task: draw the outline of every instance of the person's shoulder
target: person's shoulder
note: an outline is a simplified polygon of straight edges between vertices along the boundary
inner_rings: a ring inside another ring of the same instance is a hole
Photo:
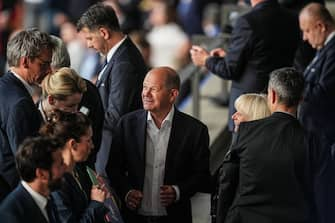
[[[146,118],[147,112],[143,109],[140,109],[127,113],[120,118],[120,122],[127,122],[131,120],[137,119]]]
[[[193,126],[197,126],[202,128],[206,128],[207,130],[207,126],[204,123],[192,116],[180,111],[176,109],[175,112],[176,120],[185,123],[187,125]]]

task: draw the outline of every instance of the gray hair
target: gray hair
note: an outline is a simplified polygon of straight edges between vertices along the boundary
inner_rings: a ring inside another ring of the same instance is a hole
[[[45,49],[49,49],[54,50],[54,45],[51,40],[50,36],[46,33],[40,31],[35,28],[29,29],[21,31],[14,36],[10,39],[7,45],[7,60],[9,66],[19,66],[19,62],[22,57],[36,58],[41,54],[41,50]]]
[[[59,69],[63,67],[70,67],[71,63],[69,54],[65,44],[62,40],[62,39],[56,36],[52,35],[51,34],[51,39],[55,46],[55,48],[53,52],[52,57],[51,67],[54,69]]]
[[[302,74],[295,69],[291,67],[281,68],[273,71],[270,75],[269,84],[269,89],[274,90],[277,94],[279,103],[283,104],[289,107],[297,106],[302,98],[304,87],[304,79]]]

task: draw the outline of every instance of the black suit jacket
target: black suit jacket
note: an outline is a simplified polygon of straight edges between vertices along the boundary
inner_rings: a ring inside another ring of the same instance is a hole
[[[92,141],[93,139],[94,148],[85,164],[90,166],[91,168],[95,168],[94,166],[96,159],[96,154],[98,153],[101,143],[102,135],[102,131],[104,119],[104,111],[101,98],[97,88],[91,81],[84,79],[86,83],[87,89],[87,90],[83,95],[82,99],[80,103],[79,108],[85,107],[90,110],[88,112],[88,116],[92,123],[93,134]]]
[[[141,54],[137,48],[130,39],[128,36],[114,54],[108,64],[100,80],[98,80],[96,86],[97,86],[103,103],[104,111],[104,120],[102,138],[101,147],[97,157],[97,171],[99,172],[104,171],[112,138],[112,130],[116,125],[121,116],[129,112],[142,108],[141,92],[144,78],[147,71],[147,69]]]
[[[235,141],[226,157],[223,166],[224,173],[221,180],[220,186],[218,208],[218,222],[223,222],[227,223],[236,222],[253,222],[264,223],[271,222],[276,223],[282,222],[291,223],[306,222],[310,218],[308,209],[311,201],[308,196],[310,179],[306,173],[309,165],[307,162],[309,153],[305,145],[305,133],[297,119],[285,113],[276,112],[269,117],[264,119],[250,122],[241,123]]]
[[[29,93],[20,80],[15,77],[10,71],[0,78],[0,152],[0,175],[5,180],[12,190],[16,187],[19,181],[19,177],[15,167],[15,161],[14,156],[20,143],[27,137],[37,134],[42,121],[42,118],[33,101]]]
[[[8,223],[20,223],[30,221],[28,222],[41,223],[48,223],[47,219],[44,216],[39,208],[36,203],[26,189],[20,183],[13,192],[9,194],[1,204],[0,209],[0,216],[1,222]]]
[[[206,62],[206,67],[213,73],[225,79],[232,80],[232,85],[229,109],[230,113],[229,118],[235,112],[234,103],[237,97],[244,93],[257,93],[266,91],[270,72],[278,68],[292,66],[293,64],[295,53],[301,39],[297,16],[285,9],[281,8],[276,0],[266,0],[253,7],[251,11],[240,17],[237,21],[234,27],[229,48],[225,57],[209,57]],[[230,119],[230,130],[232,130],[233,123]]]
[[[209,184],[209,139],[207,127],[199,121],[185,114],[180,112],[176,109],[173,119],[170,137],[167,150],[165,168],[164,184],[169,185],[177,185],[180,190],[180,200],[173,204],[167,208],[169,222],[191,222],[191,208],[190,197],[200,191],[204,191]],[[143,110],[139,110],[126,115],[119,121],[112,144],[110,156],[106,171],[112,184],[115,188],[121,199],[124,200],[126,194],[129,190],[134,189],[142,191],[144,182],[145,167],[147,112]],[[125,221],[136,222],[136,217],[134,220],[130,220],[135,213],[132,213],[125,207],[126,212]]]

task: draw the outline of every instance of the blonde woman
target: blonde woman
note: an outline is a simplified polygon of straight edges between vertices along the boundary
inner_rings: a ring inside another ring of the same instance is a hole
[[[76,112],[81,101],[83,94],[87,89],[85,81],[78,75],[76,71],[70,68],[63,67],[56,71],[55,73],[47,75],[42,82],[42,100],[40,101],[38,106],[44,120],[47,121],[49,116],[52,111],[56,109],[67,112]]]
[[[236,111],[232,116],[232,118],[234,122],[235,127],[234,131],[236,132],[240,123],[246,121],[250,121],[264,118],[270,115],[271,114],[267,104],[267,99],[265,94],[262,94],[250,93],[248,94],[244,94],[238,97],[235,102],[235,107]]]

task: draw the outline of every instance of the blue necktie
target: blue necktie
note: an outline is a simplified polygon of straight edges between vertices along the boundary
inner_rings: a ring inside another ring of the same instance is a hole
[[[52,197],[50,197],[47,202],[46,209],[49,220],[50,223],[58,223],[56,215],[56,211],[54,206]]]

